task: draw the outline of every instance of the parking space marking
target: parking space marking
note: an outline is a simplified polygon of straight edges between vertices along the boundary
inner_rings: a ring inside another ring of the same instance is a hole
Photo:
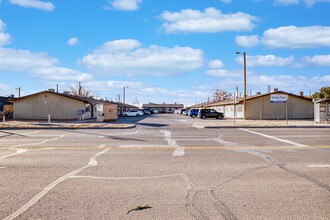
[[[318,165],[308,165],[308,167],[312,167],[321,168],[330,168],[330,165],[323,164],[325,165],[320,164]]]
[[[264,134],[257,132],[242,128],[238,128],[241,130],[251,133],[262,136],[268,138],[278,141],[286,143],[299,147],[310,147],[307,145],[302,144],[287,140],[272,136]]]

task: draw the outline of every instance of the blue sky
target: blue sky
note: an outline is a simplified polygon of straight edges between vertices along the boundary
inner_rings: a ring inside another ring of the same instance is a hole
[[[215,89],[223,89],[232,93],[236,86],[243,92],[243,56],[235,54],[236,51],[247,52],[247,93],[266,92],[268,86],[296,94],[301,91],[307,94],[313,93],[323,86],[330,86],[330,0],[162,0],[57,0],[51,1],[29,0],[0,0],[0,96],[18,94],[17,87],[21,87],[21,96],[53,88],[58,84],[60,93],[79,83],[99,97],[116,101],[119,95],[123,96],[123,87],[127,85],[126,94],[126,103],[133,104],[136,100],[140,104],[152,102],[159,103],[180,103],[187,105],[203,102],[212,97]]]

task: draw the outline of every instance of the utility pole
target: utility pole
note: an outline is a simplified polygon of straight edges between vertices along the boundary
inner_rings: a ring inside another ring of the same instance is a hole
[[[21,87],[19,87],[15,89],[18,90],[18,98],[20,98],[21,94]]]
[[[126,97],[125,91],[127,87],[128,89],[128,86],[124,86],[123,89],[123,103],[125,106],[125,95]]]
[[[244,66],[244,105],[243,103],[244,107],[244,120],[246,120],[246,111],[247,107],[246,98],[246,52],[236,52],[236,54],[243,54]]]
[[[79,82],[78,87],[78,96],[81,96],[81,82]]]

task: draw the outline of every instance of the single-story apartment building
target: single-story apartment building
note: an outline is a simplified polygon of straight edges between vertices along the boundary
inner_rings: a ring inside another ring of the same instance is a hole
[[[159,111],[161,113],[172,113],[177,109],[183,109],[184,107],[184,105],[182,104],[176,104],[178,103],[172,104],[164,104],[166,103],[160,104],[150,103],[148,104],[143,104],[142,107],[144,109],[150,109]]]
[[[254,96],[248,96],[246,99],[246,119],[271,119],[275,120],[280,119],[286,119],[286,114],[289,119],[313,119],[314,115],[313,103],[312,98],[305,97],[303,94],[296,95],[282,91],[275,91],[270,93],[262,94],[258,94]],[[217,102],[210,103],[206,103],[195,105],[189,108],[212,108],[220,112],[223,112],[226,118],[234,118],[234,114],[238,118],[244,118],[244,99],[245,98],[241,97],[237,99],[235,104],[233,100],[228,100]]]
[[[37,93],[14,99],[13,108],[14,112],[13,115],[14,119],[28,119],[32,120],[37,119],[48,119],[49,114],[51,119],[62,120],[70,120],[85,119],[96,118],[97,114],[96,105],[102,103],[106,101],[89,98],[80,97],[67,94],[57,93],[53,91],[43,91]]]

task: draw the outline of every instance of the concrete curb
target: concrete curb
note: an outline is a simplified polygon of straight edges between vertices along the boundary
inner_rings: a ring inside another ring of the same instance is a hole
[[[44,124],[22,125],[11,125],[7,124],[9,125],[0,125],[0,130],[21,129],[129,129],[134,128],[137,126],[134,124],[112,124],[108,125],[88,124]]]
[[[247,126],[241,125],[236,126],[232,125],[234,126],[196,126],[197,128],[210,129],[214,129],[229,128],[227,129],[234,128],[261,128],[265,129],[270,128],[312,128],[310,129],[317,128],[330,128],[330,126],[321,126],[303,125],[297,125],[279,126],[275,126],[277,125],[271,126],[261,126],[245,125]]]

